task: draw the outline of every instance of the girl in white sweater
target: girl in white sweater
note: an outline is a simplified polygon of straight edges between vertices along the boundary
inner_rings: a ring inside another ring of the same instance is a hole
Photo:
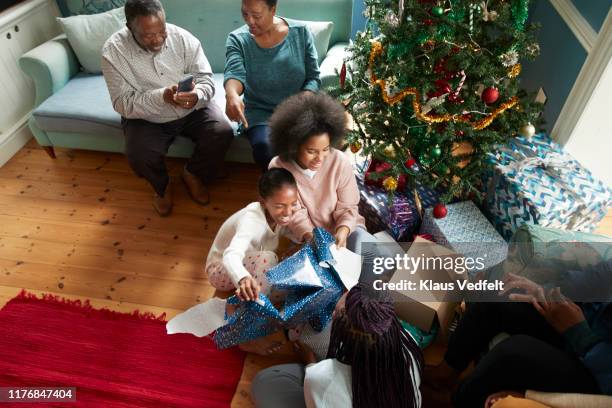
[[[288,170],[276,168],[263,173],[259,181],[259,189],[260,201],[251,203],[228,218],[219,229],[208,255],[205,268],[210,283],[216,288],[223,291],[235,290],[238,297],[242,300],[256,300],[260,292],[267,290],[267,281],[265,277],[267,270],[278,263],[276,252],[281,231],[289,222],[294,212],[299,209],[296,181]]]

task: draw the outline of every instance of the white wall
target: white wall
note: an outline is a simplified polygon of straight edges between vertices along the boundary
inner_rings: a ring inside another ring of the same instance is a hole
[[[589,169],[612,189],[612,62],[610,60],[602,78],[595,89],[565,147],[568,152],[572,155],[582,164]]]

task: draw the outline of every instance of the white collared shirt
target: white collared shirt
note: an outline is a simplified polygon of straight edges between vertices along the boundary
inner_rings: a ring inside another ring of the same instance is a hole
[[[105,43],[102,50],[102,69],[113,107],[122,117],[130,119],[141,119],[156,123],[165,123],[182,118],[196,109],[203,108],[213,98],[215,91],[211,67],[204,53],[199,40],[187,31],[172,24],[166,23],[167,37],[162,50],[156,53],[145,50],[136,42],[131,31],[126,27],[113,34]],[[175,85],[188,74],[194,75],[195,90],[198,95],[198,102],[193,108],[186,109],[166,103],[163,98],[164,88]]]

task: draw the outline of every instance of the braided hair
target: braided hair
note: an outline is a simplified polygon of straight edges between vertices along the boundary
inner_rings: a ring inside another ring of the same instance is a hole
[[[394,306],[388,295],[374,290],[366,285],[358,284],[347,294],[345,310],[334,318],[327,358],[334,358],[343,363],[351,366],[353,404],[353,408],[371,408],[375,407],[396,408],[419,407],[418,387],[411,373],[417,372],[421,375],[423,367],[422,351],[401,325],[395,313]]]

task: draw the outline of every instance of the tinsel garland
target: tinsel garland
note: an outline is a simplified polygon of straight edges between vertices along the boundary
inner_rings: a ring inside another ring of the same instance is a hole
[[[514,0],[511,6],[511,10],[513,19],[513,25],[516,30],[520,31],[524,31],[526,22],[527,22],[529,9],[528,11],[529,0]]]
[[[386,81],[383,79],[378,79],[374,71],[374,65],[376,58],[383,53],[383,47],[381,43],[373,40],[369,60],[370,80],[373,85],[378,85],[381,89],[383,100],[389,105],[394,105],[400,102],[409,95],[413,95],[412,106],[416,117],[420,120],[430,124],[436,123],[453,122],[460,122],[468,124],[475,130],[482,130],[489,126],[497,116],[519,104],[519,98],[514,96],[507,101],[503,103],[490,114],[483,118],[477,121],[472,121],[464,115],[460,114],[431,114],[422,112],[421,97],[420,91],[413,87],[409,87],[393,95],[388,94],[386,87]]]

